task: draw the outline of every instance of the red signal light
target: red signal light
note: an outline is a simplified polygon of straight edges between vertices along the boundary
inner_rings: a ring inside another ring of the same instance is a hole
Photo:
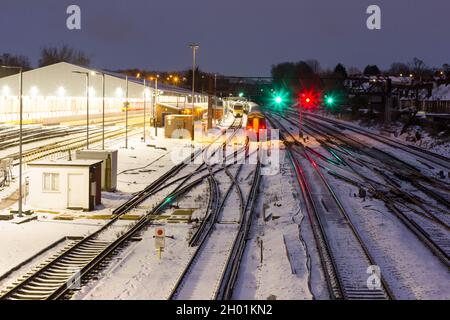
[[[305,109],[310,109],[318,105],[319,98],[318,100],[318,96],[320,95],[312,90],[310,91],[305,91],[299,94],[299,101],[300,107],[304,108]]]

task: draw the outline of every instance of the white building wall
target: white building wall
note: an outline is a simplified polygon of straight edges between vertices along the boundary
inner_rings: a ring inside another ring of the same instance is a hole
[[[23,91],[24,121],[31,120],[86,114],[86,75],[73,73],[73,71],[84,72],[92,72],[92,70],[63,62],[29,71],[23,73]],[[19,120],[19,74],[0,78],[0,122]],[[121,111],[126,101],[126,81],[121,78],[105,74],[105,113],[113,113]],[[146,87],[141,84],[128,81],[128,99],[130,107],[137,106],[142,108],[145,94],[145,100],[149,109],[153,103],[154,92],[152,83],[148,82]],[[100,114],[102,110],[102,76],[97,74],[90,74],[89,79],[90,85],[89,110],[91,114]],[[172,92],[166,92],[162,91],[158,97],[158,101],[177,105],[181,108],[185,105],[185,97],[180,97]],[[208,100],[204,96],[202,100]]]
[[[83,196],[84,208],[89,208],[89,167],[77,167],[73,166],[63,167],[59,166],[55,167],[49,166],[29,166],[29,207],[36,208],[57,210],[60,209],[66,209],[68,206],[68,174],[81,174],[83,177],[83,185],[79,187],[78,193],[79,191]],[[59,173],[59,191],[51,192],[47,192],[43,191],[43,173]]]

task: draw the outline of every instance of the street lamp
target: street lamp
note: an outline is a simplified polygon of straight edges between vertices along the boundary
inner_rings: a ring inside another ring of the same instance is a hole
[[[22,186],[22,147],[23,125],[23,68],[14,66],[0,66],[5,69],[10,69],[19,70],[19,114],[20,112],[19,119],[19,188],[18,211],[18,216],[21,217],[23,216],[23,212],[22,201],[23,197]]]
[[[214,114],[213,117],[214,121],[214,125],[218,124],[217,123],[216,115],[217,103],[217,90],[216,92],[217,86],[217,73],[214,73],[214,112],[213,110]]]
[[[89,72],[76,71],[72,71],[72,73],[85,75],[86,77],[86,99],[87,115],[86,130],[87,134],[86,141],[86,149],[89,149]]]
[[[156,117],[157,100],[158,94],[158,78],[161,76],[157,75],[155,77],[151,77],[150,80],[154,80],[155,82],[154,92],[153,107],[153,125],[155,133],[155,139],[157,136]]]
[[[194,129],[195,111],[195,78],[196,58],[196,50],[199,49],[199,45],[195,44],[190,44],[189,46],[192,50],[193,54],[193,58],[192,75],[192,140],[194,140]]]
[[[144,88],[143,93],[144,102],[143,111],[144,115],[143,130],[143,138],[144,144],[146,141],[146,98],[147,94],[146,89],[146,80],[144,76],[143,83]]]
[[[126,110],[126,120],[125,127],[126,125],[125,131],[126,129],[125,136],[126,134],[125,141],[125,148],[128,149],[128,115],[129,103],[128,99],[129,97],[129,91],[128,76],[126,76],[126,100],[125,104]]]
[[[105,73],[103,72],[92,72],[93,75],[101,75],[102,77],[102,150],[105,150]]]

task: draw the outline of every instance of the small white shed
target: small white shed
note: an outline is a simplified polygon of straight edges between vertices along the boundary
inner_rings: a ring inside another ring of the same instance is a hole
[[[29,168],[29,202],[30,206],[35,208],[56,209],[81,209],[89,211],[94,209],[96,205],[101,204],[101,170],[102,160],[58,160],[56,161],[36,161],[28,164]]]

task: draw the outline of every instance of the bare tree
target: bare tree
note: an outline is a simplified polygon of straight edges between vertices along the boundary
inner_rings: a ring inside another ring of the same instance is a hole
[[[392,63],[390,67],[389,72],[391,75],[395,75],[397,76],[401,74],[402,74],[405,76],[409,76],[410,72],[410,68],[407,64],[399,62],[394,62],[396,63]]]
[[[409,63],[410,68],[411,70],[414,74],[416,76],[420,79],[424,79],[423,78],[432,74],[431,69],[428,68],[424,62],[424,61],[415,57],[411,63]]]
[[[13,66],[21,67],[25,70],[27,70],[31,69],[31,65],[29,60],[27,57],[18,55],[14,55],[7,53],[3,53],[0,57],[0,65]]]
[[[318,60],[314,59],[311,59],[303,61],[308,65],[309,65],[312,70],[315,74],[319,74],[321,70],[320,62]]]
[[[82,66],[89,66],[90,60],[88,56],[83,52],[72,48],[64,44],[61,48],[55,47],[46,47],[41,50],[41,56],[39,60],[39,66],[41,67],[53,64],[60,62],[66,62],[71,63]]]
[[[359,68],[355,67],[349,67],[348,70],[348,75],[351,76],[361,75],[362,73],[362,72]]]

